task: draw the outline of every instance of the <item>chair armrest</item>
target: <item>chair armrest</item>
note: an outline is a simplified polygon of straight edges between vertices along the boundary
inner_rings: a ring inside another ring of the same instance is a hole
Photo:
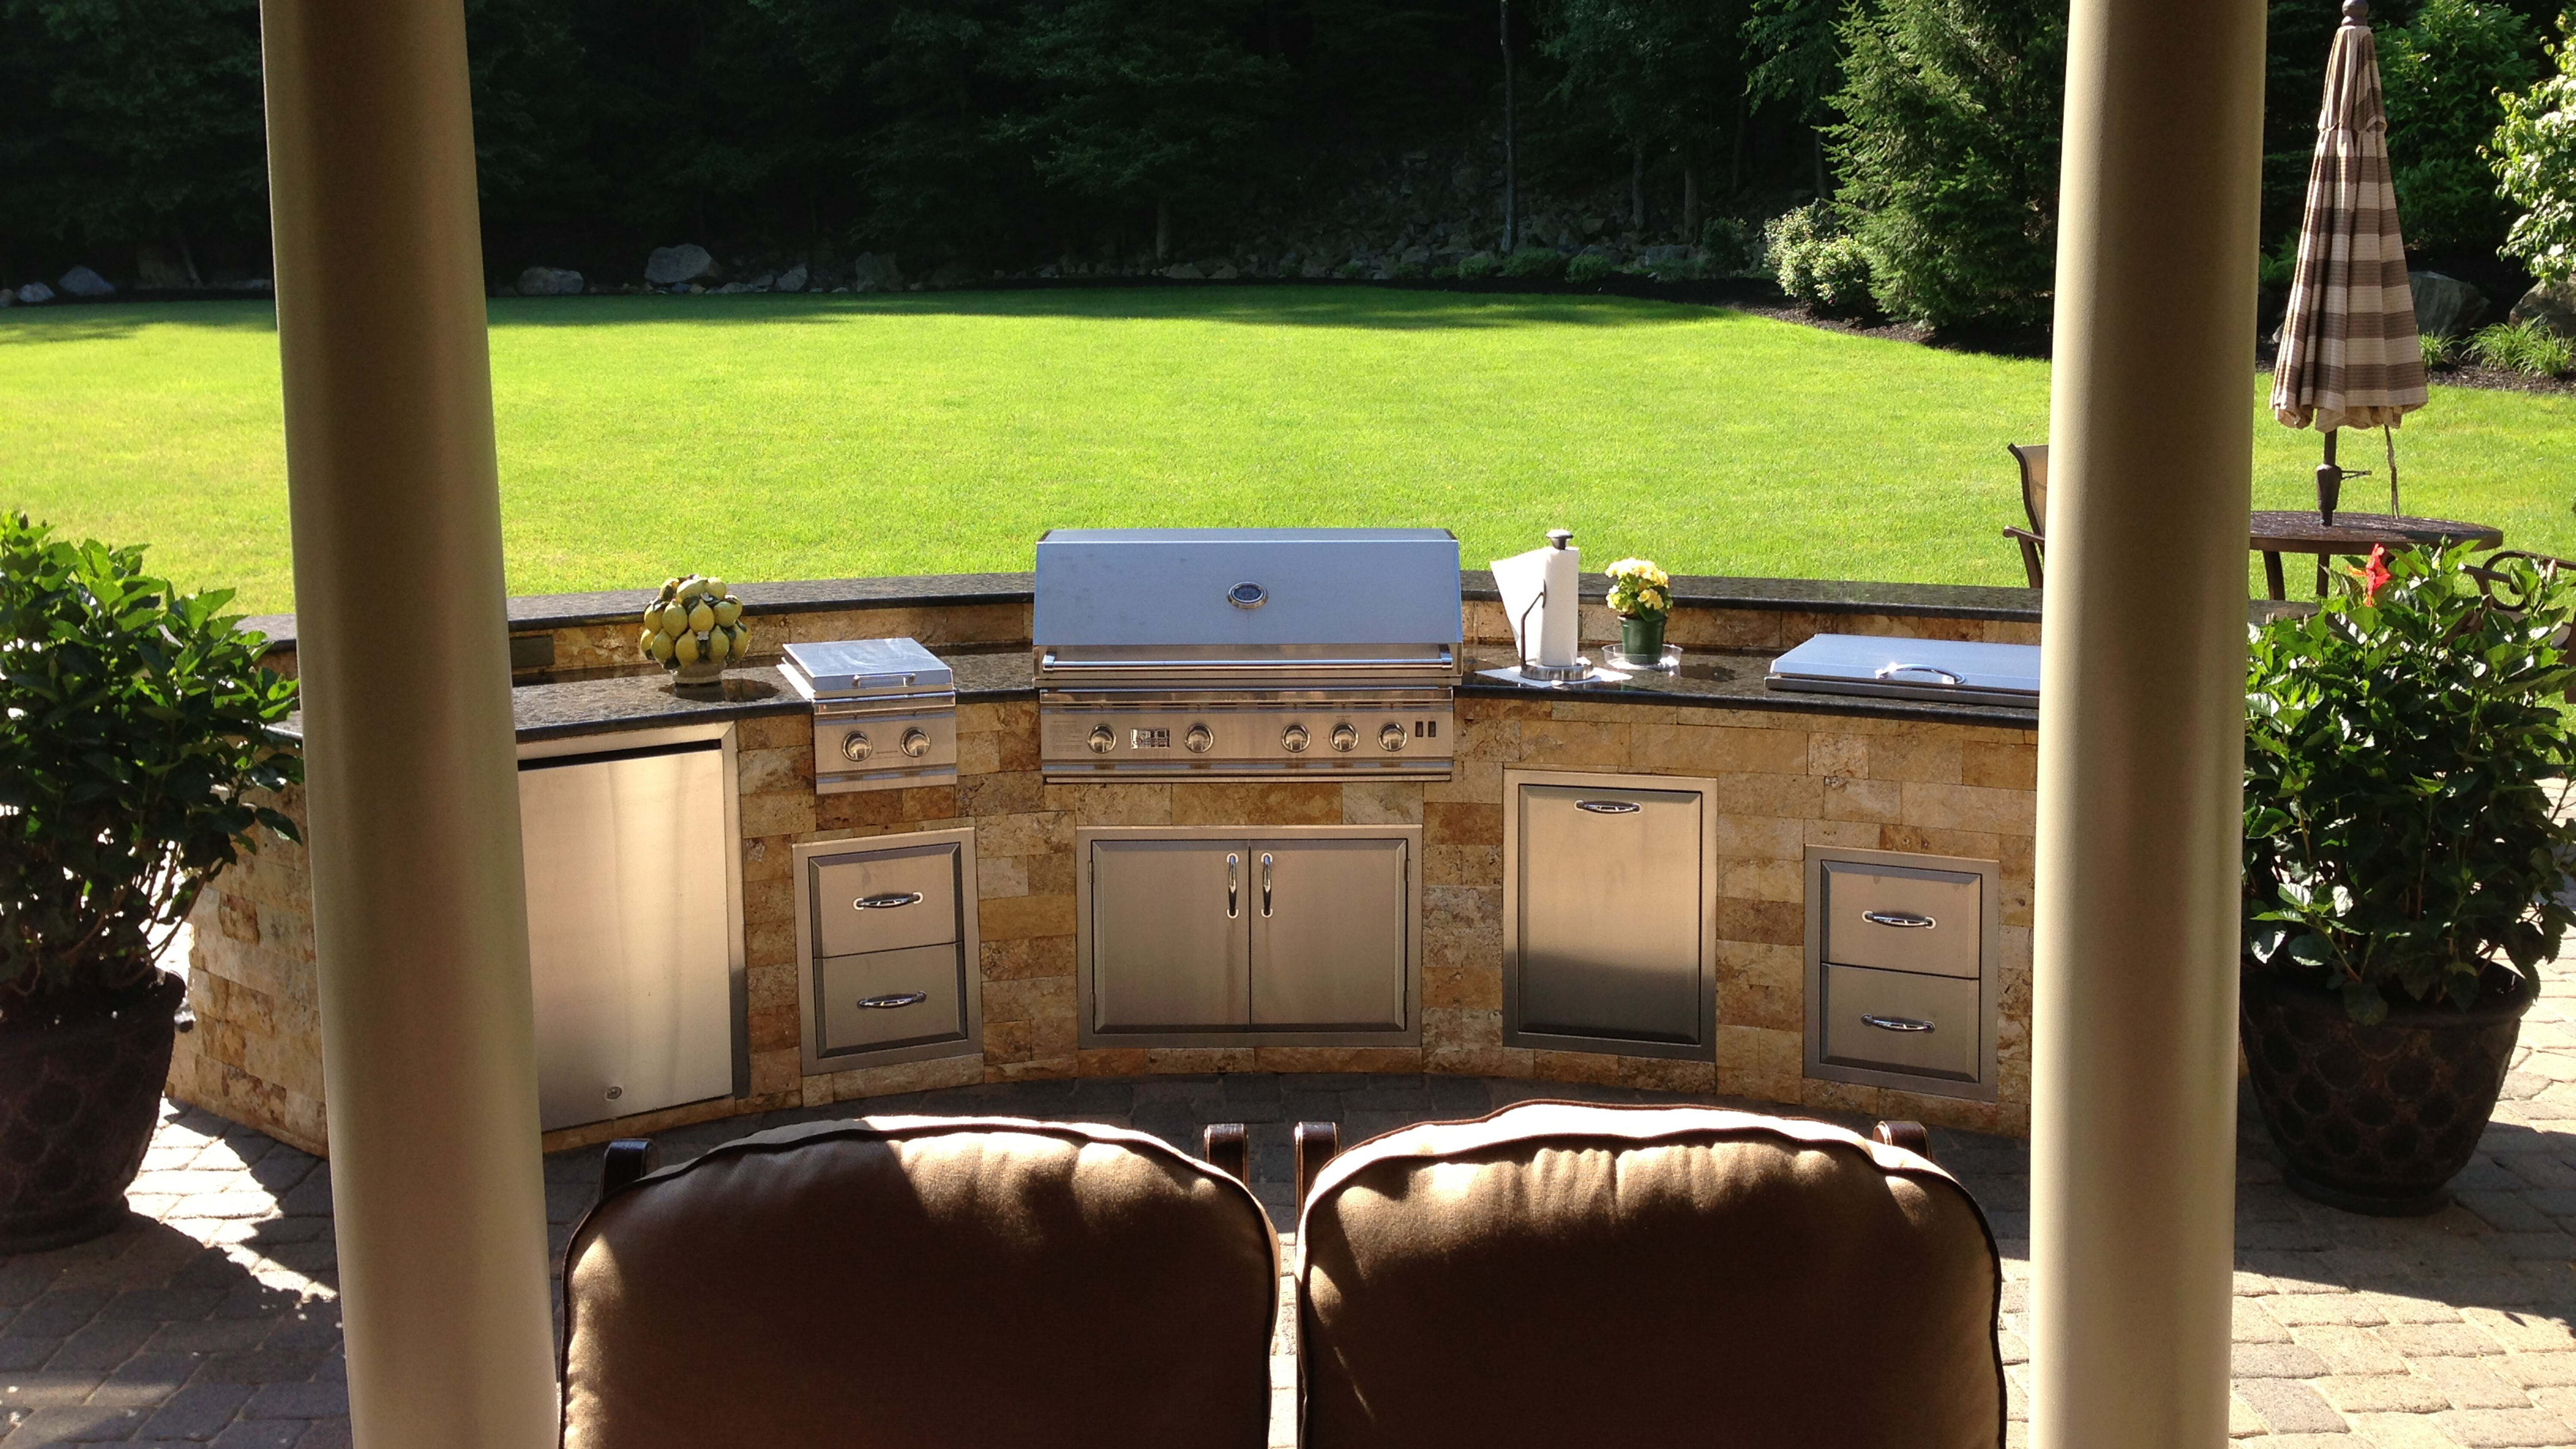
[[[1203,1131],[1202,1158],[1212,1166],[1249,1186],[1247,1132],[1243,1123],[1209,1123]]]
[[[1295,1175],[1298,1201],[1302,1205],[1324,1167],[1338,1152],[1338,1124],[1326,1121],[1310,1121],[1298,1123],[1294,1130]]]
[[[1932,1155],[1927,1128],[1922,1123],[1909,1120],[1880,1120],[1874,1126],[1870,1135],[1873,1141],[1910,1151],[1929,1160]]]
[[[654,1143],[647,1138],[624,1138],[611,1141],[603,1151],[600,1197],[603,1201],[658,1167],[660,1155]]]

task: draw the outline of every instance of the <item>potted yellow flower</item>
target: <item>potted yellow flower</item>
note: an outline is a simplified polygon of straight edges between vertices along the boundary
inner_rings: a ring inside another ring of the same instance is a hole
[[[1605,573],[1611,584],[1608,603],[1621,620],[1621,654],[1630,660],[1645,663],[1662,661],[1666,625],[1671,608],[1670,580],[1668,574],[1648,559],[1626,558],[1613,563]]]

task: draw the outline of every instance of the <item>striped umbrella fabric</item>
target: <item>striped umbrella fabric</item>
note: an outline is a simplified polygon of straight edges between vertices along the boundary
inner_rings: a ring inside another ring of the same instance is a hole
[[[2353,0],[2333,41],[2291,295],[2279,342],[2271,407],[2283,425],[2319,429],[2395,427],[2406,412],[2425,405],[2428,395],[2387,150],[2383,94],[2372,31],[2359,19],[2367,7]]]

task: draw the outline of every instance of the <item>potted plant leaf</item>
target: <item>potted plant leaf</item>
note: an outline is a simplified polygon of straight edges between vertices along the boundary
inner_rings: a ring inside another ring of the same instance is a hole
[[[2376,548],[2354,585],[2307,617],[2278,620],[2253,632],[2246,708],[2244,938],[2240,1030],[2259,1110],[2296,1191],[2339,1207],[2385,1215],[2435,1211],[2447,1201],[2446,1182],[2469,1162],[2499,1094],[2523,1016],[2576,913],[2568,896],[2576,833],[2552,790],[2576,756],[2563,700],[2576,676],[2566,645],[2576,583],[2527,558],[2474,563],[2465,551],[2408,550],[2391,559]]]
[[[1665,631],[1672,604],[1669,575],[1650,560],[1628,557],[1614,563],[1604,572],[1610,584],[1608,604],[1620,620],[1621,638],[1618,652],[1626,662],[1651,669],[1663,660]]]
[[[292,821],[259,800],[300,780],[300,759],[268,734],[293,708],[295,684],[259,664],[264,640],[222,612],[229,590],[185,594],[143,571],[141,548],[61,541],[22,514],[0,515],[0,881],[0,1255],[72,1243],[116,1227],[154,1126],[186,982],[158,967],[204,884],[248,847],[258,826],[294,839]]]

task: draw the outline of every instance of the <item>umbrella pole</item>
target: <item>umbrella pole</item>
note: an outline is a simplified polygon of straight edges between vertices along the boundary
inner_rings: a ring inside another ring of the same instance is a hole
[[[2388,477],[2391,487],[2391,516],[2403,516],[2403,511],[2399,501],[2399,479],[2398,464],[2394,449],[2392,425],[2383,424],[2383,438],[2386,450]]]
[[[2340,489],[2345,472],[2337,462],[2337,443],[2339,430],[2330,428],[2323,433],[2323,460],[2315,471],[2318,505],[2321,521],[2328,526],[2332,526],[2339,499]]]

